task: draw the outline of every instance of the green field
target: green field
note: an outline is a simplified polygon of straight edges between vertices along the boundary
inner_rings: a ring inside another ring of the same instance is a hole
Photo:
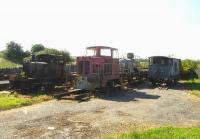
[[[200,139],[200,127],[183,128],[167,127],[163,127],[161,128],[152,129],[145,131],[135,131],[128,133],[123,134],[109,137],[106,137],[106,139]]]
[[[21,65],[14,63],[9,60],[5,59],[0,55],[0,69],[11,68],[21,67]]]
[[[4,69],[9,68],[9,69],[12,68],[21,67],[21,65],[17,64],[5,59],[0,57],[0,69]]]
[[[187,86],[189,86],[187,87],[191,90],[191,94],[195,95],[199,97],[200,97],[200,79],[190,79],[192,80],[182,81],[182,83],[183,83]]]
[[[23,96],[15,93],[15,94],[10,95],[6,94],[0,94],[0,111],[3,110],[5,110],[19,107],[31,105],[37,103],[39,103],[45,101],[50,100],[53,98],[50,96],[45,95],[31,96]]]
[[[0,57],[3,57],[3,53],[1,51],[0,53]]]

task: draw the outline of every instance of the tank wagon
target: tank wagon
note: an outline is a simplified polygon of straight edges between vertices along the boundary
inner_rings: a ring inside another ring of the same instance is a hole
[[[42,88],[43,88],[46,90],[50,90],[55,87],[55,85],[61,84],[65,82],[66,76],[65,67],[66,63],[66,59],[62,56],[58,56],[47,54],[42,54],[37,56],[33,55],[31,60],[30,61],[23,64],[23,74],[10,76],[9,80],[10,84],[10,87],[14,89],[25,89],[36,90]]]
[[[132,53],[128,53],[127,56],[127,58],[123,58],[119,60],[120,68],[120,72],[121,80],[124,81],[130,81],[135,80],[140,78],[141,70],[139,64],[139,62],[134,58],[134,54]]]
[[[77,63],[77,69],[78,79],[75,83],[74,89],[75,88],[79,89],[94,90],[98,88],[112,87],[119,83],[120,79],[119,70],[119,65],[118,50],[115,48],[108,47],[104,46],[93,46],[91,47],[87,47],[87,51],[86,56],[78,57],[77,58],[76,65]]]
[[[169,84],[176,81],[180,78],[182,70],[181,60],[179,59],[166,57],[164,56],[151,56],[153,57],[149,57],[149,68],[148,77],[150,81],[154,86],[157,83],[165,83]]]

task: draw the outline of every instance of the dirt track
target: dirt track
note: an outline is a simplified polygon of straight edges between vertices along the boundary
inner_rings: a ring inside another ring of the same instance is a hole
[[[100,99],[93,99],[87,102],[78,103],[73,101],[61,100],[60,101],[54,100],[31,106],[0,112],[0,132],[1,138],[9,139],[14,138],[24,138],[22,139],[38,138],[94,138],[126,131],[134,129],[147,128],[169,125],[178,126],[189,126],[200,125],[200,99],[188,94],[181,85],[177,85],[174,89],[164,90],[150,88],[145,84],[143,87],[131,88],[112,97],[107,97]]]

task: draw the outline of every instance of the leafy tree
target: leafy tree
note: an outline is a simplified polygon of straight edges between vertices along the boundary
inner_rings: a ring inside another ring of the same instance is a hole
[[[24,63],[30,62],[32,58],[31,56],[27,56],[29,57],[25,57],[23,60]]]
[[[50,48],[46,48],[42,51],[38,51],[40,52],[35,53],[36,55],[45,54],[57,55],[64,56],[67,60],[68,61],[72,61],[72,59],[69,52],[65,51],[60,50],[62,51],[60,51],[56,49]]]
[[[197,66],[196,64],[195,72],[198,76],[199,80],[200,78],[200,61],[197,61]]]
[[[183,71],[186,72],[193,72],[196,67],[197,64],[196,63],[194,60],[186,59],[182,61]]]
[[[187,59],[183,60],[182,59],[182,64],[184,77],[189,78],[193,78],[197,77],[197,75],[195,71],[195,70],[197,67],[197,62],[193,60]]]
[[[70,53],[64,50],[65,51],[59,51],[61,56],[62,54],[68,61],[72,61],[72,56],[71,58]]]
[[[30,51],[25,51],[23,55],[23,57],[29,57],[31,55]]]
[[[14,62],[21,63],[24,57],[24,52],[21,45],[17,43],[16,43],[13,41],[12,41],[6,44],[6,50],[4,52],[4,56],[5,58],[10,60]]]
[[[42,44],[34,44],[31,49],[31,53],[33,54],[37,52],[43,51],[45,48]]]
[[[60,55],[60,52],[56,49],[50,48],[46,48],[42,51],[38,51],[40,52],[35,53],[36,55],[45,54]]]

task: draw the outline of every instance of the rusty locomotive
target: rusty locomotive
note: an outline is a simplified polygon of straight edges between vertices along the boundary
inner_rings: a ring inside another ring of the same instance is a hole
[[[95,90],[99,88],[112,88],[121,85],[125,80],[129,82],[135,79],[140,79],[145,76],[146,77],[147,72],[143,72],[139,63],[139,62],[134,59],[134,53],[128,53],[127,58],[119,59],[118,49],[110,47],[104,46],[93,46],[91,47],[87,47],[87,52],[86,56],[80,56],[76,58],[76,64],[72,66],[74,66],[73,74],[71,74],[69,69],[72,69],[66,61],[65,57],[45,54],[38,55],[32,57],[31,61],[23,64],[23,75],[21,76],[18,75],[10,76],[10,87],[15,89],[19,88],[22,89],[39,90],[37,89],[52,90],[56,86],[66,84],[66,82],[70,80],[71,85],[73,89],[91,90]],[[178,80],[180,77],[181,69],[181,60],[177,59],[165,57],[149,57],[149,70],[148,75],[149,79],[153,84],[157,83],[165,82],[169,83]]]
[[[14,75],[10,76],[9,80],[11,89],[12,88],[17,89],[27,90],[28,89],[32,91],[35,90],[41,89],[41,88],[45,90],[50,90],[52,89],[57,85],[64,83],[66,78],[65,77],[66,73],[65,71],[66,59],[62,56],[58,56],[47,54],[42,54],[37,56],[33,55],[30,61],[23,64],[23,72],[19,75]]]
[[[110,47],[102,46],[94,46],[90,47],[87,47],[87,52],[86,56],[81,57],[77,57],[77,62],[76,60],[77,68],[77,73],[78,77],[79,77],[74,86],[74,88],[92,90],[94,90],[98,88],[105,88],[103,89],[113,88],[121,86],[122,83],[128,80],[128,82],[129,82],[133,80],[138,79],[146,73],[142,71],[139,62],[134,59],[134,54],[132,53],[128,53],[126,58],[119,59],[119,56],[118,49]]]
[[[171,85],[171,83],[175,82],[180,79],[182,70],[182,66],[181,61],[180,59],[166,57],[164,56],[151,56],[153,57],[149,57],[149,68],[148,77],[150,81],[153,85],[165,83],[169,85]]]
[[[132,56],[130,59],[130,53],[128,58],[124,59],[119,59],[118,49],[110,47],[104,46],[93,46],[91,47],[87,47],[87,52],[86,56],[81,56],[76,58],[76,64],[72,66],[75,67],[73,71],[73,77],[69,70],[72,69],[69,65],[64,57],[60,56],[51,55],[45,54],[34,56],[33,54],[31,61],[23,64],[23,76],[15,75],[10,77],[10,87],[16,89],[18,88],[23,89],[37,90],[39,89],[52,90],[56,85],[60,85],[66,83],[70,78],[73,88],[75,89],[94,90],[98,88],[106,88],[110,87],[110,88],[114,87],[118,85],[128,76],[129,80],[139,75],[139,69],[136,62]]]
[[[108,47],[104,46],[94,46],[92,47],[88,47],[87,50],[87,56],[79,57],[77,57],[77,73],[79,77],[74,87],[76,88],[83,89],[94,90],[97,88],[104,88],[109,86],[110,87],[114,86],[119,83],[120,79],[119,71],[119,67],[118,50],[115,48]]]
[[[132,53],[127,53],[127,56],[123,58],[122,57],[119,61],[120,65],[120,76],[122,81],[126,81],[131,82],[137,80],[142,80],[140,79],[145,78],[147,73],[146,68],[142,67],[141,62],[140,64],[139,58],[138,58]]]

